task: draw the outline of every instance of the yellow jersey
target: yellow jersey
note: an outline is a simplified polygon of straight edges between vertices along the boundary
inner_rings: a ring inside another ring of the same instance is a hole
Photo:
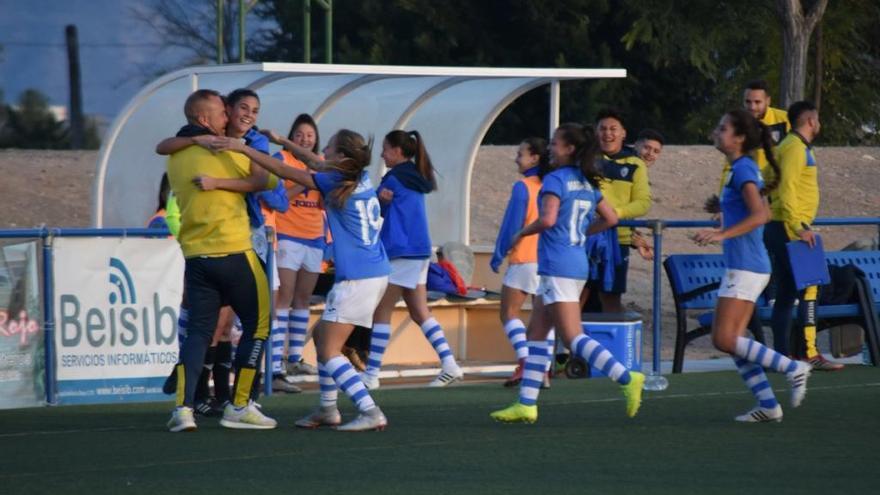
[[[600,189],[604,198],[608,200],[620,219],[631,219],[641,217],[648,213],[652,204],[652,197],[647,172],[647,168],[642,159],[630,148],[624,148],[613,156],[603,154],[599,163],[604,177],[600,184]],[[617,227],[618,242],[622,245],[631,245],[631,227]]]
[[[793,131],[788,134],[774,150],[774,155],[780,168],[781,175],[777,188],[772,191],[769,196],[772,220],[783,222],[790,240],[797,239],[799,233],[812,223],[816,216],[819,204],[819,193],[817,164],[810,144],[797,132]],[[770,167],[764,173],[765,182],[775,181],[775,175]]]
[[[167,161],[168,178],[179,208],[181,220],[178,239],[185,257],[206,256],[219,256],[244,252],[252,249],[250,224],[244,197],[241,193],[221,190],[201,191],[192,181],[197,176],[209,176],[217,178],[243,178],[250,175],[251,161],[243,154],[231,152],[214,153],[199,146],[193,145],[172,154]],[[270,174],[267,189],[275,188],[278,178]]]

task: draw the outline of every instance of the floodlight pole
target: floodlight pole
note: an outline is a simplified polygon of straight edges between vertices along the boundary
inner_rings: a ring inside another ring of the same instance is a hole
[[[314,0],[325,12],[325,63],[332,64],[332,18],[333,0]],[[303,43],[304,63],[311,63],[311,0],[304,0],[303,5]]]
[[[246,60],[245,53],[245,43],[246,35],[245,24],[246,14],[257,4],[259,0],[239,0],[239,62],[244,64]]]

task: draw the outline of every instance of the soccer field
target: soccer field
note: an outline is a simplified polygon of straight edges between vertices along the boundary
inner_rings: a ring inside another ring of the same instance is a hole
[[[282,423],[275,431],[234,431],[221,428],[216,419],[201,419],[197,433],[171,434],[164,429],[171,403],[67,407],[0,411],[0,493],[96,494],[101,493],[270,493],[311,494],[338,493],[370,494],[565,493],[877,493],[880,431],[880,370],[855,365],[839,373],[814,374],[803,407],[788,408],[788,391],[783,376],[769,375],[787,414],[781,424],[736,425],[731,418],[754,404],[735,371],[671,376],[667,392],[647,392],[639,416],[627,420],[618,388],[607,380],[557,380],[541,395],[539,423],[531,426],[492,423],[487,413],[512,401],[516,393],[495,383],[459,386],[444,390],[396,388],[376,391],[375,396],[391,422],[387,431],[355,434],[294,429],[293,421],[308,412],[318,399],[314,393],[266,398],[263,408]],[[340,394],[344,417],[352,417],[350,403]]]

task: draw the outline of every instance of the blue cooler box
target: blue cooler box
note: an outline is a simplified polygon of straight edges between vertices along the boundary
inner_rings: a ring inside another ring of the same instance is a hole
[[[639,313],[631,312],[623,313],[583,313],[582,318],[582,327],[585,333],[605,347],[611,354],[627,368],[636,371],[641,371],[642,349],[642,318]],[[607,377],[603,372],[591,366],[590,377]]]

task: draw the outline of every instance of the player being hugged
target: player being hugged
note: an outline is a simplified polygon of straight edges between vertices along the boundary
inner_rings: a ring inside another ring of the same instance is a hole
[[[618,218],[613,208],[599,190],[601,176],[596,165],[597,143],[593,129],[569,122],[558,127],[553,135],[550,148],[551,167],[555,169],[544,177],[539,196],[540,211],[539,218],[522,229],[514,239],[514,243],[523,237],[540,234],[538,245],[538,271],[540,282],[528,331],[528,355],[525,362],[518,401],[506,408],[490,413],[496,421],[534,423],[538,418],[537,400],[549,357],[545,336],[553,325],[573,354],[582,357],[592,366],[601,370],[621,386],[626,402],[626,414],[634,417],[640,405],[644,375],[627,369],[596,341],[584,333],[581,325],[579,296],[588,278],[589,266],[584,244],[588,235],[616,226]]]
[[[344,128],[331,137],[324,151],[325,161],[310,150],[288,143],[284,145],[317,173],[291,167],[279,160],[249,149],[237,141],[229,140],[216,148],[235,150],[246,154],[256,163],[276,175],[320,192],[324,201],[333,242],[333,252],[335,263],[335,284],[328,295],[324,313],[315,333],[317,351],[320,389],[320,407],[295,424],[304,428],[335,426],[341,431],[382,430],[387,424],[387,419],[374,401],[348,359],[341,354],[342,347],[356,325],[372,327],[373,314],[387,286],[390,265],[379,235],[382,225],[381,208],[366,170],[370,162],[371,146],[362,136]],[[337,407],[337,388],[342,389],[356,405],[360,414],[352,421],[340,426],[341,415]],[[269,132],[272,141],[280,141],[276,134]]]
[[[713,344],[720,350],[732,355],[740,375],[758,401],[758,406],[734,419],[740,422],[778,422],[782,420],[783,413],[764,372],[764,368],[786,374],[791,386],[791,405],[798,408],[804,398],[811,367],[808,363],[794,361],[754,340],[743,336],[754,311],[755,303],[769,281],[771,270],[769,257],[762,240],[764,226],[771,219],[767,200],[761,195],[774,190],[778,183],[764,184],[758,165],[750,155],[759,148],[763,149],[770,166],[779,178],[779,168],[771,151],[772,141],[768,129],[746,110],[733,110],[723,116],[713,133],[714,146],[725,155],[732,166],[725,179],[720,199],[722,225],[720,229],[702,230],[693,239],[700,245],[721,242],[726,270],[719,289],[712,329]]]
[[[361,377],[369,389],[378,388],[382,358],[390,340],[392,312],[398,300],[403,297],[412,320],[419,326],[441,360],[441,373],[429,383],[429,387],[443,387],[462,379],[463,374],[454,357],[441,326],[431,314],[427,304],[426,282],[432,247],[426,214],[425,195],[437,189],[433,167],[422,138],[417,131],[393,130],[385,136],[382,146],[382,157],[389,170],[382,179],[378,191],[383,220],[381,239],[390,259],[391,269],[388,288],[374,315],[368,366]]]

